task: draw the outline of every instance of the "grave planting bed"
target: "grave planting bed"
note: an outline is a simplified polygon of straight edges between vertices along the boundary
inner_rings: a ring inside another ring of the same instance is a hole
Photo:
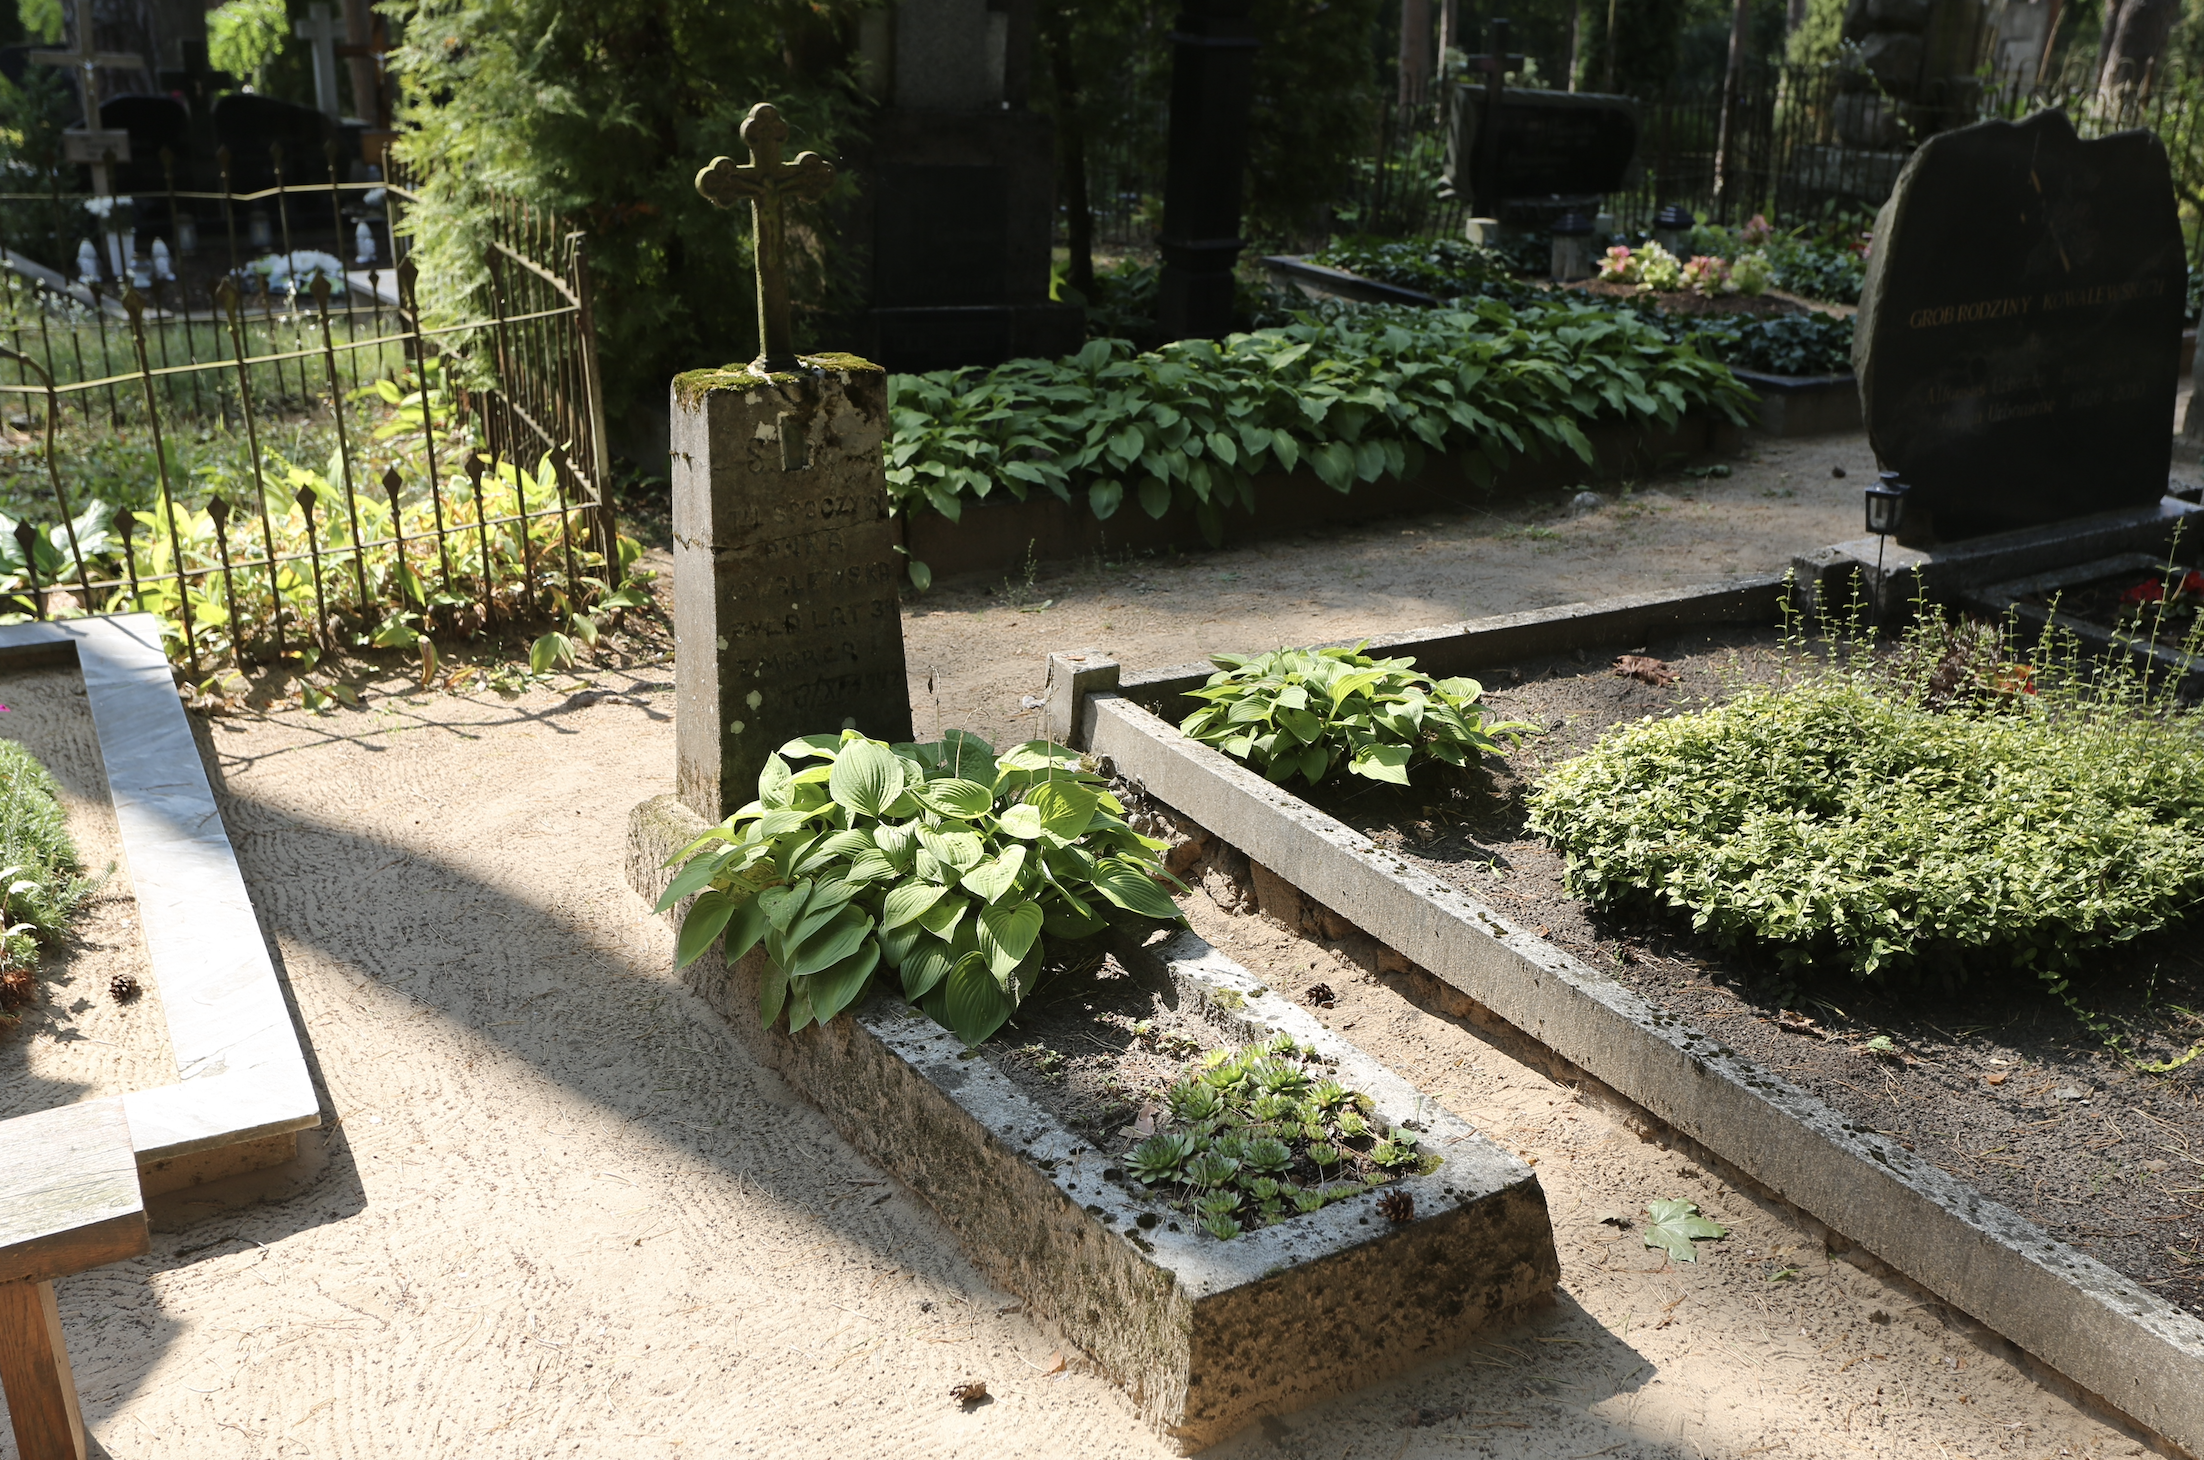
[[[1269,1414],[1286,1412],[1443,1355],[1550,1290],[1559,1274],[1542,1188],[1526,1167],[1191,933],[1126,929],[1111,938],[1097,971],[1066,975],[1030,1015],[975,1053],[898,997],[878,996],[823,1028],[764,1030],[756,1013],[762,949],[727,968],[717,946],[684,970],[684,979],[861,1152],[924,1197],[987,1274],[1023,1299],[1129,1392],[1147,1419],[1191,1452]],[[1114,1108],[1105,1080],[1161,1053],[1148,1075],[1179,1074],[1200,1062],[1189,1045],[1218,1048],[1272,1040],[1285,1034],[1343,1086],[1370,1096],[1373,1126],[1413,1128],[1438,1165],[1223,1241],[1201,1230],[1130,1176],[1125,1154],[1139,1110]],[[655,899],[673,876],[663,863],[707,828],[701,817],[671,796],[636,807],[628,835],[628,879],[640,894]],[[1140,1014],[1160,1038],[1138,1041],[1129,1029],[1090,1016]],[[1398,1192],[1408,1203],[1387,1212],[1380,1201]]]
[[[1494,714],[1548,728],[1506,759],[1490,783],[1424,793],[1343,777],[1306,799],[1411,864],[1493,905],[1670,1013],[1693,1022],[1829,1105],[1848,1121],[1874,1129],[2177,1305],[2204,1316],[2204,1059],[2162,1078],[2136,1074],[2109,1056],[2087,1024],[2027,972],[1962,984],[1864,983],[1841,970],[1795,977],[1764,951],[1722,948],[1690,931],[1688,917],[1596,911],[1565,890],[1563,855],[1523,826],[1523,793],[1542,770],[1585,750],[1613,724],[1688,711],[1727,697],[1730,684],[1771,681],[1777,669],[1775,629],[1656,638],[1644,648],[1680,676],[1674,685],[1651,685],[1566,656],[1512,665],[1487,679]],[[2193,923],[2105,951],[2073,992],[2089,1012],[2133,1033],[2143,1060],[2170,1061],[2204,1036],[2204,992]],[[1866,1047],[1878,1035],[1894,1044],[1888,1055]]]
[[[1771,960],[1712,948],[1675,922],[1594,914],[1561,888],[1561,858],[1522,831],[1522,777],[1589,745],[1602,729],[1772,674],[1781,579],[1537,613],[1373,641],[1369,653],[1416,656],[1424,672],[1480,676],[1498,713],[1549,726],[1493,784],[1447,793],[1335,787],[1301,797],[1175,731],[1205,667],[1161,671],[1111,688],[1114,667],[1095,657],[1052,664],[1051,724],[1078,723],[1081,741],[1135,787],[1465,994],[1586,1074],[2052,1364],[2138,1421],[2194,1451],[2204,1435],[2204,1116],[2202,1060],[2167,1078],[2139,1076],[2098,1055],[2102,1043],[2035,984],[1928,994],[1868,989],[1848,977],[1781,980]],[[2146,1052],[2163,1059],[2204,1034],[2172,1010],[2204,1008],[2204,978],[2178,933],[2115,949],[2076,994],[2087,1009],[2156,1029]],[[1673,688],[1613,676],[1614,656],[1642,650],[1684,671]]]

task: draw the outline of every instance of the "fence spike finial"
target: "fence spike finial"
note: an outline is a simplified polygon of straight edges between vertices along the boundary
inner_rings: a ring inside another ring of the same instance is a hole
[[[210,497],[206,509],[218,532],[223,530],[231,510],[225,498],[218,493]]]
[[[317,269],[308,290],[319,308],[326,310],[331,296],[331,283],[326,275]]]
[[[217,307],[227,315],[235,316],[239,307],[241,297],[236,282],[230,277],[225,275],[216,286],[213,297]]]
[[[395,507],[401,488],[401,478],[394,464],[387,467],[381,480],[386,493],[391,497]]]
[[[141,320],[146,301],[133,285],[127,285],[121,296],[121,301],[134,324]]]

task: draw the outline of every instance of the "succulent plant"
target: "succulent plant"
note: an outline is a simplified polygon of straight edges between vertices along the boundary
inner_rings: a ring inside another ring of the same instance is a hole
[[[1195,1202],[1195,1209],[1205,1216],[1232,1216],[1238,1211],[1241,1199],[1237,1193],[1229,1191],[1211,1192]]]
[[[1393,1138],[1376,1143],[1369,1154],[1372,1161],[1379,1166],[1391,1169],[1414,1166],[1420,1163],[1421,1158],[1411,1145],[1403,1144]]]
[[[1205,1120],[1217,1114],[1223,1107],[1223,1100],[1216,1088],[1198,1081],[1189,1081],[1175,1085],[1166,1092],[1166,1102],[1175,1118],[1190,1122]]]
[[[1304,1153],[1308,1159],[1320,1169],[1338,1164],[1343,1159],[1343,1153],[1336,1147],[1326,1142],[1317,1142],[1308,1146]]]
[[[1251,1175],[1243,1171],[1240,1184],[1250,1197],[1260,1203],[1266,1203],[1275,1200],[1283,1189],[1279,1182],[1267,1177]]]
[[[1220,1240],[1231,1240],[1240,1235],[1244,1229],[1239,1222],[1228,1216],[1210,1216],[1203,1218],[1200,1224],[1201,1229]]]
[[[1243,1159],[1246,1165],[1265,1174],[1281,1173],[1290,1167],[1293,1158],[1290,1148],[1283,1142],[1273,1139],[1261,1139],[1250,1144]]]
[[[1136,1178],[1147,1185],[1155,1185],[1176,1178],[1182,1165],[1194,1155],[1197,1145],[1191,1137],[1180,1134],[1165,1134],[1151,1137],[1134,1148],[1126,1157],[1127,1167]]]
[[[1257,1087],[1271,1094],[1288,1095],[1296,1093],[1308,1086],[1308,1076],[1296,1065],[1273,1059],[1263,1059],[1249,1069],[1248,1074]]]
[[[1184,1179],[1197,1187],[1213,1188],[1229,1183],[1240,1168],[1239,1161],[1212,1150],[1188,1162],[1184,1169]]]
[[[1368,1125],[1359,1112],[1352,1109],[1341,1111],[1338,1117],[1338,1126],[1342,1135],[1350,1139],[1358,1138],[1369,1133]]]
[[[1292,1199],[1297,1210],[1301,1213],[1306,1214],[1318,1211],[1326,1204],[1326,1196],[1320,1188],[1301,1188],[1292,1191]]]
[[[1349,1102],[1351,1095],[1347,1088],[1334,1080],[1327,1079],[1316,1084],[1309,1096],[1321,1110],[1328,1111],[1340,1108]]]

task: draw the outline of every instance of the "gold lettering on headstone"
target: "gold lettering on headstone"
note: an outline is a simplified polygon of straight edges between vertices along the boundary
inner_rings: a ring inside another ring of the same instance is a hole
[[[1915,310],[1908,318],[1909,327],[1918,329],[2020,316],[2028,313],[2033,302],[2032,296],[2020,296],[1953,305],[1931,306]]]

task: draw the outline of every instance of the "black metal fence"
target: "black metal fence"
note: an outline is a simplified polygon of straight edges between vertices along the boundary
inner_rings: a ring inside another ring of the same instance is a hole
[[[617,582],[619,569],[584,236],[555,216],[509,202],[496,207],[483,284],[465,318],[427,318],[403,218],[415,195],[402,176],[389,183],[290,184],[248,192],[167,192],[155,213],[167,232],[99,230],[82,242],[76,279],[14,248],[8,237],[0,322],[0,419],[12,448],[0,458],[0,618],[148,609],[163,615],[176,657],[198,676],[209,663],[243,665],[364,641],[391,647],[584,609]],[[92,218],[83,196],[0,193],[13,222]],[[38,252],[68,256],[60,227]]]
[[[1641,98],[1637,181],[1605,201],[1622,229],[1646,228],[1660,207],[1673,203],[1732,226],[1760,213],[1787,226],[1835,212],[1871,210],[1884,199],[1918,137],[1945,126],[1992,117],[2017,118],[2048,107],[2062,107],[2085,138],[2136,126],[2153,130],[2167,146],[2193,243],[2204,246],[2197,223],[2204,206],[2204,88],[2179,86],[2103,98],[2090,82],[1992,88],[1967,79],[1934,96],[1901,103],[1837,68],[1780,65],[1747,68],[1732,104],[1728,145],[1724,146],[1720,87]],[[1443,188],[1446,88],[1435,88],[1438,100],[1418,107],[1386,107],[1332,210],[1339,229],[1398,237],[1461,236],[1466,206]],[[1089,193],[1098,248],[1152,248],[1163,187],[1154,140],[1122,135],[1088,147]]]

